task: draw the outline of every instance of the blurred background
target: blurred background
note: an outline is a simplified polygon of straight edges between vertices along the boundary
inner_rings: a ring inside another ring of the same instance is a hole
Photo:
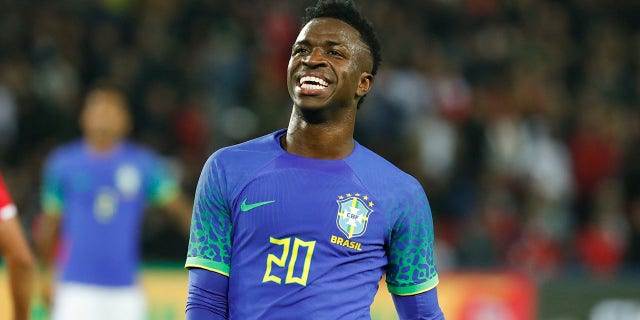
[[[604,1],[592,0],[368,0],[359,2],[363,12],[374,22],[382,42],[383,60],[372,93],[359,111],[356,139],[420,180],[429,197],[435,223],[437,264],[444,277],[485,275],[485,280],[449,281],[460,285],[444,294],[445,304],[460,299],[474,281],[480,283],[500,273],[506,289],[515,286],[532,303],[529,318],[511,314],[499,301],[512,299],[512,293],[494,295],[482,284],[477,294],[490,297],[471,302],[483,312],[457,312],[453,319],[636,319],[640,314],[640,2],[633,0]],[[132,139],[151,146],[169,160],[185,191],[192,195],[204,161],[215,149],[286,127],[291,107],[285,77],[290,48],[298,32],[303,8],[316,1],[218,0],[78,0],[38,1],[0,0],[0,166],[27,229],[39,212],[39,184],[43,158],[52,148],[79,136],[77,118],[85,90],[94,80],[108,78],[127,88],[136,123]],[[161,262],[181,276],[187,241],[163,215],[148,214],[142,238],[147,273]]]

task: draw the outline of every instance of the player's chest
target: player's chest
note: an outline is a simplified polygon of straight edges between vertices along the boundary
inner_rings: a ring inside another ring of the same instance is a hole
[[[64,173],[65,177],[63,181],[66,193],[69,196],[73,195],[92,194],[101,190],[105,190],[125,196],[130,197],[137,195],[143,188],[143,168],[138,164],[131,162],[119,162],[117,163],[90,163],[70,165]]]
[[[369,192],[368,188],[350,177],[323,175],[318,176],[301,174],[284,177],[273,175],[260,177],[247,184],[234,198],[232,205],[232,221],[235,237],[242,241],[254,238],[263,239],[275,238],[280,239],[293,238],[317,240],[355,250],[362,250],[363,245],[373,243],[380,244],[384,241],[388,227],[388,214],[384,209],[384,200]]]

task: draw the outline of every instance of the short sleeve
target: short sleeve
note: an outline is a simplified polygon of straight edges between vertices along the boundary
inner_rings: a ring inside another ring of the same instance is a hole
[[[398,202],[399,216],[392,228],[392,232],[388,250],[389,254],[389,263],[387,269],[386,281],[389,292],[398,295],[412,295],[427,291],[435,287],[439,281],[434,260],[434,232],[431,211],[426,195],[421,187],[416,181],[417,186],[414,186],[409,194],[409,198]]]
[[[229,211],[224,198],[224,185],[223,176],[213,157],[208,160],[203,169],[196,190],[192,218],[189,244],[185,268],[199,267],[228,276],[230,268],[231,250],[231,236],[232,226]]]
[[[173,200],[179,193],[179,188],[177,182],[170,173],[166,164],[162,159],[156,156],[151,156],[147,164],[148,183],[146,193],[147,191],[147,198],[150,204],[157,206],[161,206]]]
[[[12,200],[1,175],[0,176],[0,221],[9,219],[13,217],[17,214],[17,210],[15,205],[14,205]]]
[[[51,215],[60,215],[63,210],[64,201],[63,192],[63,176],[64,172],[62,164],[57,156],[53,156],[46,161],[43,173],[43,180],[41,194],[41,205],[44,214]]]

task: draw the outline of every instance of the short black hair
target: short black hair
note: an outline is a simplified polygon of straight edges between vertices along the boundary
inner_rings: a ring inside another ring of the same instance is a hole
[[[95,92],[109,92],[116,93],[123,96],[123,98],[127,99],[127,93],[123,86],[109,78],[99,78],[92,82],[86,89],[86,95],[89,95]]]
[[[122,105],[128,112],[132,112],[131,106],[129,102],[129,97],[127,92],[123,86],[116,82],[108,78],[99,78],[89,85],[85,90],[84,102],[86,103],[90,97],[97,93],[104,93],[113,94],[117,95],[120,100],[121,98]]]
[[[353,1],[349,0],[319,0],[316,5],[305,9],[306,14],[303,18],[303,26],[312,20],[318,18],[332,18],[340,20],[348,24],[358,31],[362,40],[368,47],[370,51],[373,63],[371,74],[376,74],[381,61],[381,48],[379,40],[371,22],[361,14]]]

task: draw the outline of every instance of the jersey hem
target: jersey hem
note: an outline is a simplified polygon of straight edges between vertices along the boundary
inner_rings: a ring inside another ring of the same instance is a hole
[[[439,282],[438,274],[436,276],[427,281],[426,282],[410,286],[406,286],[400,287],[391,285],[387,283],[388,291],[393,294],[401,296],[416,295],[430,290],[434,288]]]
[[[215,262],[205,259],[197,257],[188,257],[185,264],[185,268],[189,269],[190,268],[201,268],[210,271],[218,273],[228,277],[229,275],[229,266],[223,263]]]

